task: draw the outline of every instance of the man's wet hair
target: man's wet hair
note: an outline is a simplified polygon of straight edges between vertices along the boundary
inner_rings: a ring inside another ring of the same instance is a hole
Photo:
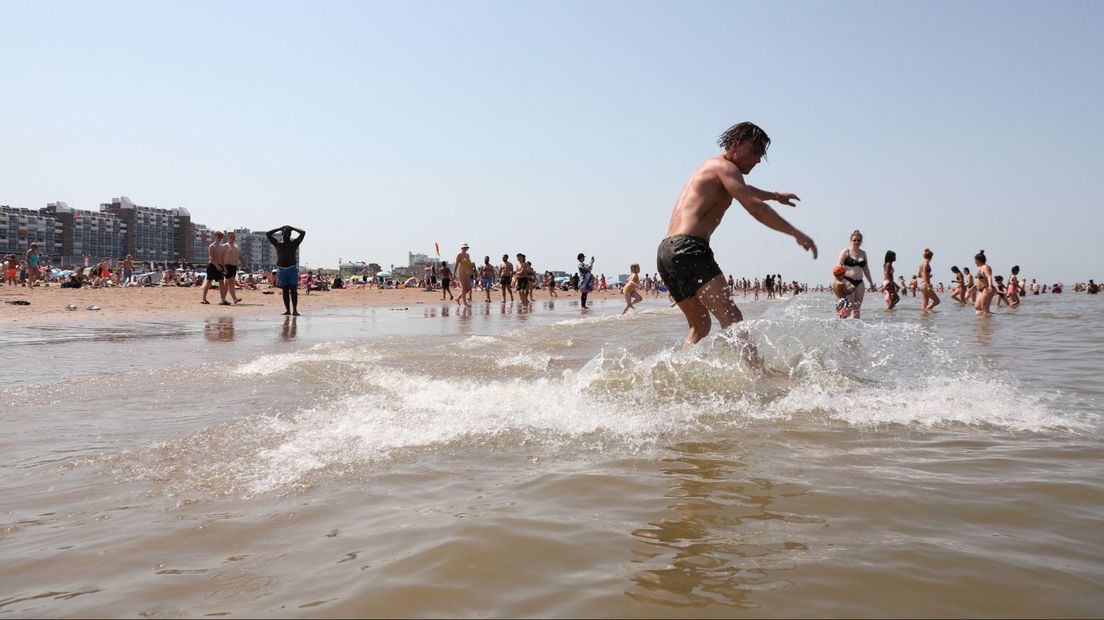
[[[718,138],[717,142],[720,147],[726,151],[737,144],[750,141],[757,147],[759,154],[765,155],[771,141],[766,132],[756,125],[750,122],[741,122],[729,128]]]

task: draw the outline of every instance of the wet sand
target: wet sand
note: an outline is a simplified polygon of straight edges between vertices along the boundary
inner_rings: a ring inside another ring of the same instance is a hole
[[[4,287],[0,288],[0,323],[39,322],[59,323],[82,322],[95,318],[107,319],[130,318],[182,318],[200,316],[225,315],[229,316],[283,314],[281,290],[262,286],[258,291],[246,290],[238,292],[241,303],[230,307],[218,305],[219,297],[217,290],[208,292],[209,305],[201,305],[202,287],[157,287],[143,288],[69,289],[37,287],[30,291],[25,287]],[[305,315],[319,309],[351,307],[404,307],[442,304],[440,289],[432,292],[421,289],[343,289],[307,294],[299,292],[299,312]],[[579,293],[573,291],[558,293],[563,300],[578,299]],[[621,297],[618,292],[592,293],[592,298]],[[485,304],[485,295],[480,291],[474,291],[474,305]],[[549,300],[548,291],[537,291],[536,301]],[[501,292],[493,291],[492,303],[501,303]],[[12,305],[8,301],[27,300],[31,305]],[[97,305],[101,310],[91,312],[87,307]],[[77,306],[77,310],[67,310],[69,303]]]

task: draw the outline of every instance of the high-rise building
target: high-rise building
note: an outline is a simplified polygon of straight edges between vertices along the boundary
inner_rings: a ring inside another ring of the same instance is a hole
[[[126,234],[123,254],[132,255],[135,260],[187,260],[190,248],[190,213],[184,208],[166,209],[137,205],[124,195],[100,206],[102,212],[111,213],[126,223]]]
[[[91,265],[103,258],[119,258],[126,255],[124,243],[126,232],[126,223],[109,213],[73,209],[64,202],[49,203],[43,211],[52,214],[61,224],[61,246],[60,261],[66,264],[82,264],[86,258]]]
[[[245,228],[234,230],[238,244],[242,252],[242,268],[255,272],[260,271],[270,271],[276,267],[276,255],[275,248],[268,239],[265,232],[255,232]]]
[[[62,252],[61,240],[62,226],[54,215],[43,211],[11,207],[4,205],[0,207],[0,255],[15,254],[20,257],[26,252],[32,242],[37,242],[39,251],[50,262],[55,262],[60,259]]]

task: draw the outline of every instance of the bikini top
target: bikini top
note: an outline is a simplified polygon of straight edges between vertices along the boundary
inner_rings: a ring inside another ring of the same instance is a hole
[[[849,267],[853,266],[856,267],[865,268],[867,263],[866,259],[855,259],[848,253],[845,257],[843,261],[843,265]]]

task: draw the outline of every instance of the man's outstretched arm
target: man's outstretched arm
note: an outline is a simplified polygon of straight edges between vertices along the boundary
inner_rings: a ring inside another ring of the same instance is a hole
[[[735,173],[730,174],[722,173],[721,180],[728,192],[757,220],[768,227],[792,236],[803,249],[811,251],[815,260],[817,256],[817,249],[814,241],[780,216],[766,203],[766,199],[777,200],[783,204],[794,206],[791,200],[799,200],[794,194],[771,192],[767,192],[746,184],[741,174]]]

